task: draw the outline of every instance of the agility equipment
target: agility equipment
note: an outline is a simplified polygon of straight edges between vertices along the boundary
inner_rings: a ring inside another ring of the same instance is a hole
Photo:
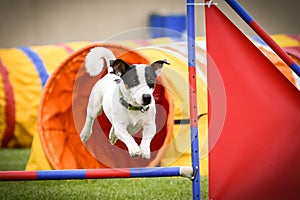
[[[161,177],[180,176],[190,178],[193,176],[193,171],[192,167],[152,167],[154,168],[148,167],[150,168],[120,168],[114,169],[110,168],[104,169],[87,169],[65,170],[51,170],[29,171],[0,171],[0,181],[17,181],[40,180],[57,180],[92,179],[117,178],[131,178],[154,177]]]
[[[295,157],[300,154],[300,142],[299,138],[300,122],[300,94],[297,88],[289,82],[257,48],[235,27],[216,6],[205,7],[206,20],[208,63],[208,81],[210,97],[209,106],[209,117],[219,110],[215,108],[222,106],[226,108],[225,119],[221,132],[212,131],[209,126],[209,193],[210,199],[294,199],[300,197],[299,187],[300,181],[300,175],[299,171],[300,163]],[[223,102],[214,99],[214,94],[219,91],[215,79],[217,74],[216,67],[222,79],[227,100]],[[210,118],[212,127],[215,121]]]
[[[192,165],[194,172],[194,176],[192,180],[193,199],[201,199],[200,180],[200,167],[199,154],[200,156],[199,149],[198,131],[198,127],[197,92],[196,69],[196,51],[195,44],[196,46],[195,39],[195,20],[194,5],[188,5],[195,2],[187,0],[187,30],[188,58],[188,62],[189,82],[190,86],[189,87],[189,93],[190,121],[191,155],[192,161]]]

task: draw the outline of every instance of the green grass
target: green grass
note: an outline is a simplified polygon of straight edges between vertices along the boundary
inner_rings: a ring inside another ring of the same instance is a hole
[[[4,181],[0,182],[0,200],[6,200],[17,199],[24,200],[28,199],[33,200],[47,199],[64,200],[80,199],[121,200],[158,199],[176,199],[181,200],[188,199],[192,199],[192,192],[191,181],[185,178],[175,177],[168,178],[149,178],[127,179],[110,179],[88,180],[69,180],[47,181]],[[0,149],[0,170],[24,170],[30,153],[30,149]],[[202,177],[201,182],[201,192],[202,200],[207,200],[207,177]]]
[[[29,158],[30,153],[30,149],[0,149],[0,169],[1,171],[14,170],[24,170],[26,166],[26,164]]]

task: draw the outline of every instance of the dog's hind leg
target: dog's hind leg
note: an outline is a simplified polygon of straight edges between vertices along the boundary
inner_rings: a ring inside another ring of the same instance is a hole
[[[94,87],[91,93],[88,104],[87,109],[87,113],[85,123],[83,128],[80,134],[80,138],[82,142],[86,142],[90,137],[92,133],[92,129],[94,121],[102,112],[103,108],[102,107],[102,97],[97,91],[97,85],[96,83],[96,87]]]
[[[109,137],[109,139],[112,145],[114,145],[117,141],[118,139],[114,132],[115,132],[114,129],[113,125],[110,130]]]
[[[86,120],[83,128],[80,134],[80,138],[82,142],[86,142],[90,137],[92,133],[92,129],[93,123],[96,117],[91,115],[88,113],[87,112]]]

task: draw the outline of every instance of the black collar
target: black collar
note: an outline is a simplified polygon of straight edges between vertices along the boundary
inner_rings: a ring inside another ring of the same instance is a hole
[[[124,98],[122,93],[120,89],[119,90],[119,101],[126,109],[134,111],[141,111],[143,113],[149,110],[149,106],[135,106],[127,102]]]

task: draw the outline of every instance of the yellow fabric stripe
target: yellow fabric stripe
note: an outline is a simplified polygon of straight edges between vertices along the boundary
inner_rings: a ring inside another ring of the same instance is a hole
[[[69,55],[68,53],[63,47],[51,45],[46,45],[48,46],[37,46],[31,47],[32,50],[36,52],[43,61],[49,75],[51,75],[51,74],[62,61]]]
[[[278,35],[273,35],[271,36],[274,40],[279,46],[285,48],[283,47],[287,47],[300,46],[300,42],[284,34],[276,34]]]
[[[8,146],[13,147],[17,146],[28,147],[31,145],[33,133],[36,126],[37,115],[40,96],[41,94],[41,85],[39,76],[33,64],[29,58],[21,51],[15,48],[9,49],[0,49],[0,54],[2,62],[7,68],[9,75],[9,79],[14,91],[16,114],[16,121],[14,133],[14,138],[9,142]]]
[[[48,159],[47,159],[42,146],[40,138],[38,133],[37,131],[34,135],[34,137],[32,143],[32,148],[31,146],[32,151],[28,162],[27,163],[26,170],[51,170],[52,168],[49,163]]]
[[[88,41],[84,41],[80,42],[74,42],[66,43],[64,44],[71,48],[75,51],[89,45],[90,44],[92,43]]]

